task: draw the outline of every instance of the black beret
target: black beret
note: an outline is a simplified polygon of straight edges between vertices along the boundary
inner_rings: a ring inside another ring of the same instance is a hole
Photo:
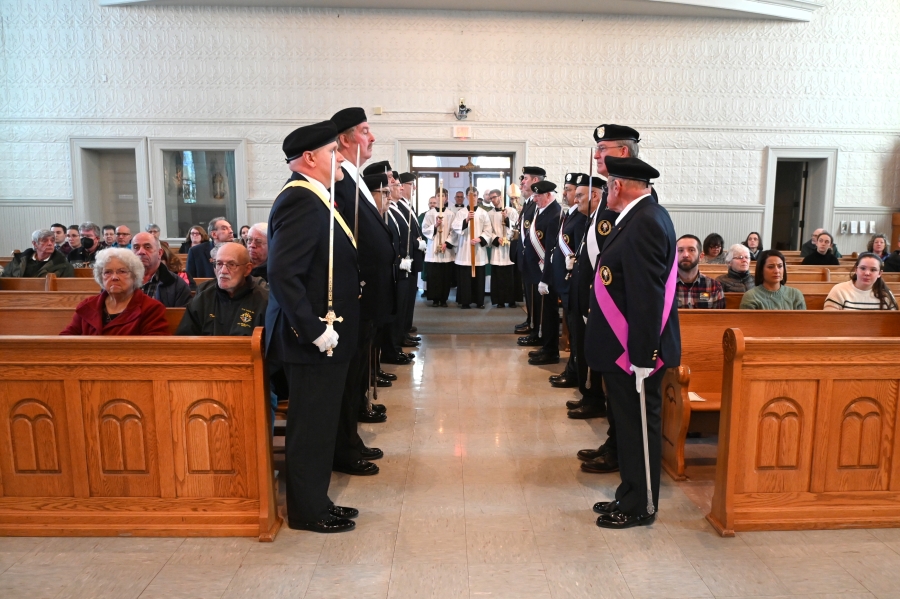
[[[531,189],[533,193],[542,194],[550,192],[555,191],[557,187],[556,184],[549,181],[543,180],[545,181],[540,181],[531,185]]]
[[[606,141],[632,140],[630,141],[640,142],[639,133],[634,128],[612,124],[604,124],[597,127],[594,131],[593,136],[596,142]]]
[[[401,183],[410,183],[416,181],[417,178],[415,174],[410,172],[406,172],[400,174],[398,178]]]
[[[337,131],[333,122],[329,120],[295,129],[284,139],[283,148],[287,163],[301,156],[305,152],[314,150],[334,142],[337,136]]]
[[[390,172],[393,170],[390,165],[389,161],[382,161],[371,164],[363,169],[363,175],[368,175],[370,174]]]
[[[367,188],[372,191],[382,188],[387,187],[388,183],[387,175],[382,172],[380,173],[376,173],[365,175],[363,176],[363,180]]]
[[[621,158],[606,156],[605,163],[610,177],[641,181],[649,183],[651,179],[658,178],[661,174],[654,168],[640,159],[631,157]]]
[[[582,173],[567,173],[565,179],[565,184],[576,185],[576,183],[581,176],[587,176]]]
[[[580,174],[577,182],[576,183],[576,187],[586,187],[590,186],[598,189],[603,187],[606,185],[606,181],[601,177],[597,176],[591,177],[585,174]]]
[[[525,166],[522,170],[522,174],[525,175],[542,176],[546,176],[546,170],[540,167],[530,166]]]
[[[363,108],[357,107],[353,107],[343,109],[334,114],[330,120],[334,123],[336,128],[339,133],[367,121],[367,117]]]
[[[392,170],[392,176],[394,180],[398,180],[399,179],[399,175],[398,171],[394,170]]]

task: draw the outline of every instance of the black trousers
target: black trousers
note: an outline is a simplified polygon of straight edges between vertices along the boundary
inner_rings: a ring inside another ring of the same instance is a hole
[[[575,357],[575,364],[579,385],[579,389],[585,402],[593,406],[601,406],[607,402],[602,387],[602,378],[599,372],[589,369],[585,355],[585,342],[586,324],[580,314],[569,312],[569,322],[570,344],[572,351],[571,355]],[[613,419],[610,415],[610,427],[612,428]],[[590,386],[586,384],[590,377]]]
[[[430,262],[426,263],[428,280],[427,281],[427,291],[426,298],[432,301],[446,302],[449,297],[455,264],[451,262],[445,263]]]
[[[328,496],[336,434],[340,411],[342,393],[345,385],[349,363],[285,364],[290,396],[286,428],[285,472],[287,484],[286,503],[289,523],[294,525],[322,520],[329,517],[328,509],[332,504]]]
[[[523,301],[524,286],[520,270],[517,265],[513,267],[513,277],[514,281],[513,286],[513,302],[519,302]]]
[[[574,345],[574,338],[572,330],[573,325],[571,315],[569,311],[566,307],[568,304],[568,296],[562,298],[563,312],[563,320],[566,324],[569,332],[569,337],[570,353],[563,373],[569,378],[578,380],[578,370],[576,364]]]
[[[530,323],[532,330],[531,336],[537,337],[538,331],[538,326],[540,318],[539,312],[540,306],[540,297],[536,284],[524,283],[524,292],[527,316],[527,322]]]
[[[457,279],[457,287],[456,302],[462,305],[469,305],[473,303],[480,306],[484,304],[485,292],[486,270],[485,266],[476,266],[475,271],[475,277],[471,277],[471,265],[464,266],[456,265]]]
[[[618,458],[621,480],[615,496],[620,503],[620,511],[630,515],[643,515],[647,513],[647,496],[639,393],[635,390],[635,375],[627,374],[620,370],[603,373],[610,404],[614,412],[617,431]],[[661,369],[644,381],[647,406],[647,420],[650,474],[653,504],[658,507],[661,460],[661,383],[665,369]]]
[[[343,391],[333,461],[333,466],[348,466],[361,459],[361,451],[365,446],[358,432],[358,415],[365,402],[369,381],[371,350],[375,332],[374,322],[367,320],[361,320],[357,345],[357,349],[349,363],[347,376]]]
[[[394,343],[394,322],[397,317],[395,314],[391,320],[379,326],[376,331],[375,344],[377,348],[387,356],[392,356],[403,350]]]
[[[554,355],[559,355],[559,318],[558,297],[551,286],[549,293],[545,295],[541,295],[537,292],[537,288],[535,285],[535,311],[538,315],[538,322],[535,331],[540,338],[542,350],[548,354]]]
[[[416,300],[419,289],[418,286],[418,272],[414,271],[409,278],[410,283],[407,291],[408,295],[406,307],[406,314],[404,324],[404,338],[409,332],[413,325],[414,313]]]
[[[407,276],[398,280],[396,288],[397,307],[397,311],[391,326],[391,339],[397,352],[402,351],[402,343],[410,328],[406,325],[410,301],[410,288],[413,287],[412,282],[412,278]]]
[[[516,297],[514,291],[514,273],[517,267],[514,265],[501,266],[491,265],[491,290],[490,295],[492,304],[510,304],[516,302]]]

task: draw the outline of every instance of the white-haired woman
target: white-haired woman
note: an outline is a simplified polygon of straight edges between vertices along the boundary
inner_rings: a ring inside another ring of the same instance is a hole
[[[72,321],[60,335],[94,335],[115,336],[138,335],[170,335],[163,304],[145,295],[141,290],[144,272],[144,266],[131,250],[110,248],[98,252],[93,268],[94,279],[100,284],[102,291],[98,296],[86,299],[77,306]]]
[[[727,273],[716,278],[722,285],[726,293],[742,293],[747,291],[755,286],[754,276],[750,271],[750,249],[743,244],[738,243],[731,246],[726,254],[725,259],[728,269]]]

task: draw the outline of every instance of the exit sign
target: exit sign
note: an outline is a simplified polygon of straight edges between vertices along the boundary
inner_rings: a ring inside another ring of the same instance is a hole
[[[467,139],[472,137],[472,127],[468,125],[456,125],[452,127],[452,135],[454,138]]]

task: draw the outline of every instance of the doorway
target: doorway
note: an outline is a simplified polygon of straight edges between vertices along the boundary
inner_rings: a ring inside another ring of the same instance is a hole
[[[428,209],[427,202],[442,187],[448,191],[449,201],[452,206],[461,196],[465,203],[465,191],[471,185],[478,190],[479,201],[491,190],[500,189],[505,199],[512,174],[514,153],[465,152],[428,152],[410,151],[408,156],[411,172],[418,176],[417,193],[414,203],[415,213],[420,214]]]
[[[86,193],[85,212],[85,220],[93,222],[100,226],[111,225],[115,227],[125,225],[134,233],[141,231],[140,224],[138,202],[138,187],[135,151],[131,149],[98,149],[82,151],[82,168]]]
[[[777,162],[776,173],[771,248],[778,250],[799,250],[802,243],[805,238],[805,212],[807,195],[808,161],[781,160]]]

